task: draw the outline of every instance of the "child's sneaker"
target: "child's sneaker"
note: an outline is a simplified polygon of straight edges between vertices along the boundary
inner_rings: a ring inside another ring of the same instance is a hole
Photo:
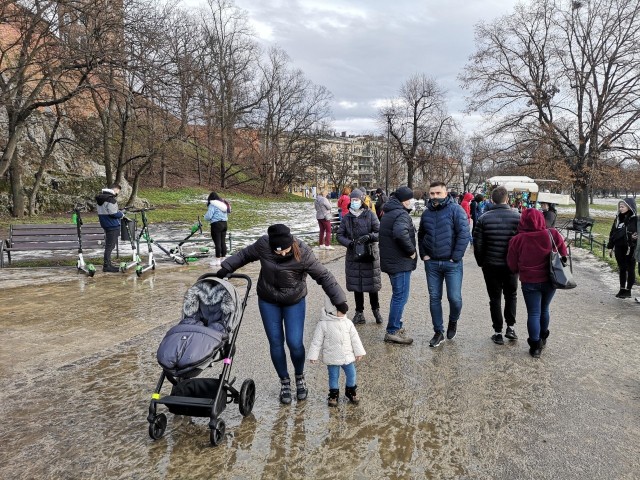
[[[328,406],[331,407],[338,407],[339,389],[331,389],[329,390],[328,401]]]
[[[346,387],[345,392],[346,397],[348,398],[350,402],[356,405],[360,403],[358,402],[360,401],[357,397],[357,385],[352,386],[354,387]]]

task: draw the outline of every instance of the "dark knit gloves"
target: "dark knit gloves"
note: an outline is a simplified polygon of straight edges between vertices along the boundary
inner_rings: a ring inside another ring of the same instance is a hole
[[[346,302],[338,305],[336,305],[337,312],[338,311],[340,312],[345,315],[348,310],[348,306]]]
[[[359,244],[363,244],[367,243],[371,240],[371,236],[368,234],[366,234],[361,236],[355,241]]]
[[[224,268],[220,268],[215,274],[216,277],[221,278],[225,278],[230,272],[230,271]]]

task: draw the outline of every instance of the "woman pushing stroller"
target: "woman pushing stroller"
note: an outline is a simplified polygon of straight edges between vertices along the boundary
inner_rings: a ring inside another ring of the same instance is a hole
[[[345,294],[333,275],[319,262],[308,245],[294,237],[287,226],[282,224],[275,224],[268,228],[267,233],[255,242],[224,260],[216,276],[221,278],[251,262],[260,261],[261,268],[257,284],[258,305],[264,328],[269,342],[271,359],[280,379],[281,388],[279,398],[282,403],[289,404],[292,400],[290,380],[284,346],[286,340],[295,372],[296,392],[297,400],[305,400],[308,394],[304,376],[305,352],[303,338],[306,307],[305,299],[307,294],[306,278],[308,273],[322,287],[337,311],[336,316],[343,316],[348,310]]]

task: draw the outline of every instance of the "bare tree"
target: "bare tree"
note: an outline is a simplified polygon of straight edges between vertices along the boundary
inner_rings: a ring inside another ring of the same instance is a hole
[[[624,158],[638,154],[638,125],[640,121],[640,50],[640,4],[635,0],[592,0],[588,2],[540,0],[534,0],[528,5],[518,5],[513,13],[488,24],[481,24],[476,27],[476,50],[459,79],[470,91],[469,110],[489,114],[490,132],[515,149],[519,142],[545,143],[552,146],[556,158],[571,170],[577,217],[589,214],[589,190],[593,171],[604,156],[618,156]]]
[[[453,121],[446,112],[444,91],[439,87],[435,81],[423,74],[415,74],[401,86],[399,98],[392,101],[390,106],[382,108],[379,112],[380,125],[384,124],[385,132],[388,126],[394,147],[401,153],[407,168],[407,183],[409,187],[413,187],[415,171],[432,157],[441,142],[445,132],[453,125]],[[417,156],[421,150],[421,157]]]
[[[24,214],[24,197],[22,175],[25,159],[19,157],[17,146],[23,135],[30,116],[39,109],[65,103],[76,96],[85,89],[91,72],[102,63],[109,48],[108,34],[117,28],[118,20],[101,0],[90,6],[82,2],[68,1],[44,1],[20,2],[0,0],[0,16],[5,26],[0,44],[0,106],[6,110],[8,121],[6,142],[2,147],[0,158],[0,176],[10,173],[13,204],[13,215],[20,217]],[[55,90],[49,87],[56,84]]]

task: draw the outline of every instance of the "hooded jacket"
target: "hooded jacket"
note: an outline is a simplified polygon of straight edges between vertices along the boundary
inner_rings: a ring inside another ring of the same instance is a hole
[[[321,311],[321,316],[316,326],[309,349],[308,356],[308,360],[318,360],[321,353],[323,361],[326,365],[347,365],[354,362],[356,356],[362,356],[366,354],[363,346],[353,322],[345,316],[339,317],[327,312],[324,308]]]
[[[564,239],[556,229],[547,229],[543,213],[530,207],[522,211],[518,228],[518,233],[510,240],[508,249],[507,262],[510,269],[513,273],[519,273],[521,283],[543,283],[549,281],[550,255],[552,248],[552,242],[549,234],[550,232],[561,256],[566,257],[568,254]]]
[[[416,251],[416,231],[411,217],[403,205],[397,198],[393,197],[386,202],[383,207],[384,214],[381,218],[380,223],[379,242],[381,271],[391,275],[397,273],[416,270],[417,258],[410,258]]]
[[[487,266],[506,267],[507,253],[510,239],[517,233],[520,219],[520,215],[515,209],[511,209],[509,205],[505,204],[497,204],[492,206],[484,215],[477,219],[473,232],[474,245],[473,252],[477,263],[479,267]]]
[[[469,192],[468,192],[464,194],[463,199],[460,204],[460,205],[463,209],[467,215],[468,220],[470,223],[471,219],[471,202],[474,198],[473,194]]]
[[[332,304],[337,306],[346,303],[346,295],[332,274],[317,259],[308,245],[294,238],[294,242],[297,241],[301,251],[301,259],[299,263],[292,254],[284,257],[274,252],[270,247],[268,235],[264,235],[254,243],[244,248],[221,263],[221,267],[232,272],[253,261],[260,261],[261,267],[256,290],[259,298],[268,302],[284,306],[294,305],[307,295],[306,279],[308,274],[320,285],[331,300]]]
[[[629,197],[622,200],[630,210],[624,214],[618,213],[615,218],[610,233],[607,248],[612,248],[625,249],[629,250],[626,254],[633,254],[636,249],[637,243],[637,238],[633,240],[633,234],[638,231],[638,226],[637,209],[635,200]]]
[[[97,211],[101,227],[106,230],[116,229],[120,228],[120,219],[124,216],[123,212],[119,211],[115,193],[112,189],[104,188],[95,198],[97,206]]]
[[[223,202],[219,200],[211,200],[209,203],[207,212],[204,216],[204,220],[213,223],[228,220],[228,209],[227,205]]]
[[[418,235],[420,259],[427,255],[433,260],[453,261],[457,262],[462,260],[470,240],[469,223],[464,210],[448,195],[436,206],[431,199],[421,217]]]
[[[338,242],[347,248],[345,263],[346,286],[348,291],[361,292],[378,292],[381,288],[380,256],[378,246],[380,223],[376,215],[363,204],[361,213],[356,216],[350,210],[342,219],[337,234]],[[370,235],[367,243],[371,244],[374,257],[373,262],[356,262],[353,248],[348,248],[353,241],[365,235]]]

